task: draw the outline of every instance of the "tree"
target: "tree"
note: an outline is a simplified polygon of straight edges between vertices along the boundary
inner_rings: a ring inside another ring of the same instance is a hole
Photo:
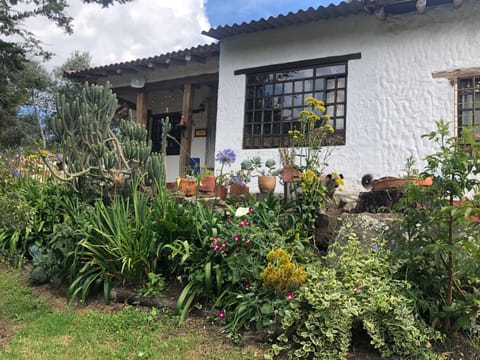
[[[52,21],[60,28],[71,34],[73,30],[71,25],[72,19],[65,12],[68,5],[66,0],[0,0],[0,128],[10,125],[14,125],[18,106],[24,101],[24,97],[19,96],[19,92],[23,92],[16,83],[18,75],[28,63],[28,59],[37,56],[47,59],[52,55],[43,50],[40,42],[35,35],[22,25],[29,18],[42,16]],[[131,0],[81,0],[85,3],[96,3],[106,7],[116,3],[125,3]]]
[[[18,71],[10,74],[3,93],[5,101],[2,113],[3,126],[0,138],[0,144],[5,147],[12,147],[20,145],[32,145],[41,140],[44,148],[46,147],[46,136],[44,130],[47,117],[53,113],[53,96],[50,91],[51,85],[51,78],[44,68],[38,62],[28,61],[24,61]]]
[[[61,66],[57,67],[53,70],[54,80],[54,92],[65,95],[67,103],[72,103],[76,95],[77,95],[81,92],[82,84],[72,81],[65,76],[66,71],[76,71],[85,69],[91,67],[91,55],[87,52],[81,52],[77,50],[72,52],[65,62]]]

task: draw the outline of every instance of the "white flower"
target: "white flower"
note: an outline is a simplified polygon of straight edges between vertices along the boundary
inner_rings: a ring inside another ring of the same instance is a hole
[[[245,207],[238,207],[236,211],[234,216],[237,217],[241,217],[248,214],[249,212],[249,208]]]

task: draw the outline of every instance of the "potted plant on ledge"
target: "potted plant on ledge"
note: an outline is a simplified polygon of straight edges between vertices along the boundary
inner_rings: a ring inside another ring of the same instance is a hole
[[[252,160],[246,160],[242,161],[241,165],[241,169],[236,172],[232,174],[229,180],[230,190],[230,195],[233,199],[237,199],[237,200],[241,198],[241,196],[245,196],[249,194],[249,188],[247,184],[250,181],[251,173],[254,169]]]
[[[217,197],[221,200],[225,200],[228,190],[228,186],[230,174],[224,172],[224,168],[226,165],[230,167],[234,163],[236,159],[236,155],[233,149],[225,149],[224,150],[218,151],[216,155],[215,160],[221,165],[219,173],[216,177],[215,184],[215,193]]]
[[[259,173],[258,178],[258,185],[259,191],[263,193],[274,192],[276,185],[276,176],[280,175],[280,170],[276,170],[276,161],[273,159],[268,159],[263,163],[260,157],[255,157],[252,161],[254,169]]]

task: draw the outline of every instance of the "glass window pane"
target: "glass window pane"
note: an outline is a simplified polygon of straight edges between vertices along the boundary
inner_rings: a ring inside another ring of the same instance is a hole
[[[273,106],[273,97],[269,96],[270,97],[265,97],[264,102],[264,107],[267,108],[272,108]]]
[[[327,79],[327,89],[335,89],[335,79]]]
[[[254,115],[254,122],[257,123],[261,122],[262,120],[262,112],[260,111],[256,111]]]
[[[279,110],[274,110],[273,115],[273,120],[276,121],[276,122],[281,120],[281,111]]]
[[[258,99],[258,97],[262,97],[264,96],[263,87],[264,86],[256,86],[255,91],[255,95]]]
[[[329,103],[334,103],[335,101],[335,91],[329,91],[328,93],[327,91],[327,95],[326,102]]]
[[[323,79],[316,79],[315,82],[315,90],[317,91],[324,90],[325,82],[325,80]]]
[[[253,112],[247,112],[246,115],[246,120],[247,124],[251,124],[253,121]]]
[[[275,134],[280,134],[281,125],[279,123],[275,123],[273,124],[272,133]]]
[[[344,128],[344,119],[342,118],[337,118],[335,122],[336,122],[336,130],[343,130]]]
[[[303,81],[295,81],[294,84],[294,92],[299,93],[297,92],[302,92],[303,90]]]
[[[271,126],[269,123],[268,125],[264,125],[263,128],[263,134],[266,135],[270,135],[271,131]]]
[[[344,105],[337,105],[336,110],[336,116],[344,116]]]
[[[247,87],[247,92],[246,97],[249,98],[253,98],[254,96],[254,87]]]
[[[315,94],[315,98],[319,100],[323,100],[324,102],[324,92],[316,92]]]
[[[286,107],[290,107],[292,106],[292,102],[293,96],[291,95],[287,95],[289,96],[284,96],[283,98],[284,102],[283,100],[283,106]]]
[[[327,106],[326,109],[327,110],[326,113],[331,117],[335,116],[334,115],[334,106]]]
[[[247,99],[246,104],[247,102],[247,110],[253,110],[254,106],[252,105],[254,104],[253,99]]]
[[[345,88],[345,78],[341,77],[343,78],[337,78],[337,87],[340,88]]]
[[[283,109],[282,112],[282,120],[284,121],[288,121],[292,120],[292,110],[290,109]]]
[[[269,96],[273,95],[273,85],[271,84],[269,84],[265,86],[265,96]]]
[[[273,112],[271,111],[265,111],[264,114],[264,122],[267,123],[271,122],[272,120],[272,116]]]
[[[304,91],[309,92],[313,91],[313,80],[305,80],[304,83]]]
[[[345,65],[341,64],[343,65],[338,65],[330,66],[320,67],[316,69],[316,76],[322,76],[334,74],[340,74],[345,73],[346,70]]]
[[[282,84],[275,84],[274,89],[275,96],[276,95],[282,94]]]
[[[277,108],[282,106],[283,100],[281,96],[277,96],[275,97],[274,98],[274,102],[273,104],[274,108]]]
[[[262,108],[262,98],[256,98],[255,101],[255,109],[258,110]]]
[[[303,100],[303,99],[302,95],[294,95],[294,100],[293,105],[296,106],[300,106],[304,105]]]
[[[341,90],[337,91],[337,97],[336,101],[337,103],[340,102],[344,102],[345,100],[345,92],[344,90]]]
[[[284,85],[284,93],[292,93],[293,91],[293,83],[291,82],[285,82]]]
[[[293,117],[294,119],[298,119],[300,117],[300,113],[302,109],[303,108],[294,108],[293,111]]]

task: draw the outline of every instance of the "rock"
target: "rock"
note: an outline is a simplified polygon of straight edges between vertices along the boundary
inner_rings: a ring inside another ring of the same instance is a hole
[[[388,213],[342,213],[339,217],[332,239],[333,242],[345,243],[348,235],[352,233],[356,235],[360,243],[369,248],[375,245],[379,239],[385,239],[385,233],[395,227],[395,221],[401,220],[402,216],[398,214]],[[389,240],[388,246],[391,247],[393,244],[391,239],[386,239]]]

